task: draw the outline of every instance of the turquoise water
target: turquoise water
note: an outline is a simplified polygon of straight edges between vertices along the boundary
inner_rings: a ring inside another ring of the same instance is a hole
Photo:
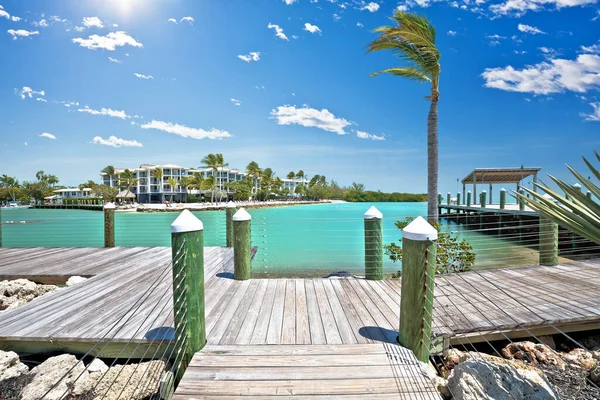
[[[363,203],[325,204],[255,209],[249,210],[252,217],[252,246],[258,246],[258,251],[253,261],[253,272],[262,274],[294,276],[319,275],[341,271],[360,273],[364,270],[364,227],[363,214],[373,204]],[[8,247],[40,247],[103,246],[103,213],[96,211],[72,210],[4,209],[2,213],[3,229],[3,246]],[[115,237],[117,246],[170,246],[170,225],[179,214],[171,212],[146,213],[126,212],[117,212],[115,218]],[[537,262],[537,252],[491,236],[466,231],[459,234],[472,244],[476,252],[476,267],[481,268],[496,267],[500,259],[510,260],[510,265],[528,265]],[[384,214],[383,231],[385,243],[399,240],[401,232],[393,225],[395,221],[406,217],[426,214],[426,203],[375,203],[376,207]],[[225,246],[225,211],[204,211],[194,213],[204,224],[205,246]],[[401,267],[386,258],[385,265],[386,272],[395,272]],[[457,229],[451,224],[450,229]]]

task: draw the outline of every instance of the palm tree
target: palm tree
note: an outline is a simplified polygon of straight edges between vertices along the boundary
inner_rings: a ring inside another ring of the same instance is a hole
[[[209,176],[202,181],[202,184],[201,189],[208,190],[212,191],[211,192],[211,204],[214,200],[214,194],[216,186],[216,180],[214,176]]]
[[[210,153],[201,160],[202,166],[205,168],[210,168],[213,172],[212,176],[215,178],[214,182],[215,184],[212,189],[211,202],[215,201],[214,200],[214,193],[216,186],[217,181],[215,176],[220,167],[222,162],[223,162],[223,158],[221,154],[214,154]]]
[[[179,186],[183,188],[185,188],[186,201],[187,203],[188,192],[193,182],[192,183],[192,179],[193,178],[184,176],[185,177],[181,177],[179,181]]]
[[[254,182],[254,188],[256,194],[258,191],[258,182],[261,175],[262,171],[257,162],[253,161],[248,164],[246,168],[246,172],[249,177],[253,178]]]
[[[15,178],[4,174],[0,177],[0,186],[6,188],[8,193],[11,197],[12,201],[16,201],[16,189],[20,187],[19,181]]]
[[[221,169],[220,184],[220,189],[223,190],[224,188],[223,175],[223,171],[224,167],[228,166],[230,164],[224,162],[224,158],[222,154],[221,153],[217,153],[216,156],[218,164]]]
[[[171,202],[173,202],[175,188],[178,186],[178,182],[172,177],[171,177],[167,179],[167,183],[171,188]]]
[[[274,182],[274,174],[271,168],[265,168],[262,172],[261,176],[260,177],[261,188],[266,191],[266,199],[268,199],[270,190]]]
[[[127,199],[127,195],[128,196],[130,192],[131,186],[137,184],[138,179],[133,177],[135,176],[134,175],[132,171],[128,169],[125,169],[120,175],[120,179],[121,185],[125,186],[126,190],[125,198]]]
[[[303,170],[299,170],[296,174],[296,178],[300,179],[303,184],[306,176]]]
[[[54,186],[59,183],[59,179],[56,175],[50,174],[45,177],[45,179],[48,184],[49,185],[53,187]]]
[[[287,179],[292,180],[297,177],[296,176],[296,175],[294,171],[290,171],[287,175]]]
[[[115,170],[114,166],[110,165],[109,165],[104,168],[100,171],[108,176],[109,176],[109,186],[113,187],[113,177],[115,174]]]
[[[151,177],[157,180],[159,185],[159,192],[162,193],[163,191],[163,172],[162,168],[159,167],[155,167],[151,172]],[[150,187],[151,189],[151,184]]]
[[[44,171],[43,170],[39,170],[41,171],[36,172],[36,179],[39,181],[45,181],[46,176]]]
[[[428,19],[414,14],[396,10],[391,20],[396,24],[392,26],[383,26],[373,31],[379,33],[379,37],[369,44],[368,52],[383,50],[389,50],[406,62],[404,67],[389,68],[370,75],[374,76],[385,73],[410,79],[422,83],[429,82],[431,86],[430,95],[425,98],[431,102],[428,118],[427,150],[428,154],[428,221],[436,223],[438,219],[438,114],[440,67],[440,54],[435,44],[435,29]]]

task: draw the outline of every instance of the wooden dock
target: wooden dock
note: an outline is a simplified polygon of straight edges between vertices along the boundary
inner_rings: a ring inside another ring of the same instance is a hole
[[[207,348],[197,355],[183,382],[194,381],[178,390],[178,398],[199,398],[189,393],[193,388],[215,394],[228,387],[240,395],[271,396],[273,387],[283,388],[274,395],[311,395],[309,381],[326,389],[331,377],[307,374],[292,379],[282,368],[295,365],[288,345],[295,345],[304,359],[327,359],[317,367],[331,372],[339,366],[329,352],[374,352],[373,357],[360,354],[347,372],[358,381],[344,383],[347,391],[327,394],[333,397],[343,394],[360,398],[365,390],[385,398],[394,387],[381,355],[404,351],[395,343],[400,320],[400,280],[369,281],[359,277],[292,279],[258,279],[239,281],[233,279],[233,249],[208,246],[205,250],[205,299]],[[86,282],[46,295],[16,309],[0,313],[0,349],[28,353],[59,351],[83,354],[100,342],[91,353],[107,357],[142,357],[147,349],[170,345],[173,338],[172,303],[170,248],[141,248],[0,249],[0,279],[26,278],[47,283],[59,283],[74,275],[92,276]],[[433,332],[453,344],[479,341],[553,333],[555,328],[568,331],[600,328],[600,260],[574,262],[551,267],[538,266],[482,271],[436,277]],[[247,393],[248,380],[262,381],[274,368],[281,372],[280,379],[263,390],[260,382]],[[249,360],[256,360],[255,378],[242,374],[230,380],[232,371],[223,368],[236,365],[250,375]],[[274,348],[273,363],[256,353]],[[372,372],[369,363],[377,364],[381,378],[369,377]],[[142,297],[158,280],[160,284],[150,296]],[[395,373],[399,366],[388,362],[388,367]],[[229,385],[229,380],[240,382]]]

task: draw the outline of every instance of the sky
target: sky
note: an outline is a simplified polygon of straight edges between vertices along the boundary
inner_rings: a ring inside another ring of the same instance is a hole
[[[389,18],[397,8],[427,16],[436,28],[436,44],[441,54],[439,118],[439,192],[456,191],[457,181],[475,168],[516,167],[542,167],[542,171],[572,181],[564,163],[585,171],[581,156],[593,157],[592,149],[600,150],[600,5],[597,0],[409,0],[393,1],[333,0],[202,0],[114,0],[0,1],[0,173],[31,181],[39,169],[58,176],[61,184],[75,186],[90,179],[99,181],[99,171],[107,165],[133,168],[143,164],[175,164],[197,168],[207,153],[222,153],[231,167],[242,169],[252,160],[272,169],[281,177],[301,169],[310,177],[318,173],[345,186],[357,181],[373,191],[426,192],[428,86],[389,75],[370,76],[374,71],[403,65],[401,60],[389,52],[366,53],[367,44],[375,38],[374,28],[392,23]]]

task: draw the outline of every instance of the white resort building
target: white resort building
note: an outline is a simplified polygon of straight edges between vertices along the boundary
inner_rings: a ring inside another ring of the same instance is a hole
[[[92,188],[85,188],[81,189],[77,188],[66,188],[64,189],[58,189],[53,191],[56,195],[49,196],[44,198],[45,202],[50,204],[63,205],[62,199],[79,199],[88,198],[92,196]]]

